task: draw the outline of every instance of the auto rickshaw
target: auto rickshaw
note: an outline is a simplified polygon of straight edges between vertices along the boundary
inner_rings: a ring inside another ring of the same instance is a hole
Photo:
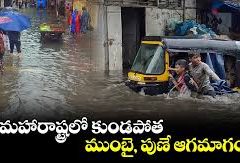
[[[141,43],[141,45],[133,63],[132,67],[128,75],[128,80],[126,81],[126,85],[133,90],[137,92],[143,91],[149,95],[155,95],[159,94],[168,93],[169,89],[169,71],[171,64],[173,60],[173,56],[184,57],[185,54],[186,59],[190,51],[196,51],[202,54],[207,53],[211,53],[220,54],[226,56],[230,56],[234,58],[235,72],[236,76],[236,80],[234,83],[234,87],[240,87],[240,41],[233,41],[211,40],[202,39],[180,38],[166,38],[155,36],[150,36],[144,38]],[[177,55],[172,55],[174,53]]]
[[[62,38],[62,35],[65,31],[63,27],[60,23],[42,23],[40,26],[41,40],[45,39],[46,38],[56,39],[58,40]]]

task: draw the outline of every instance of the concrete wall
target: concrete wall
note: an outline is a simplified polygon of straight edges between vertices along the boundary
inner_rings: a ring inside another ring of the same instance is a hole
[[[89,2],[87,6],[91,16],[91,24],[94,29],[91,33],[91,49],[94,62],[93,64],[97,66],[97,69],[104,70],[122,70],[122,32],[121,11],[121,7],[117,6],[103,6],[103,0],[101,2],[97,3],[93,3]],[[146,35],[164,35],[166,26],[172,19],[183,20],[183,10],[174,10],[154,8],[146,8]],[[186,4],[185,17],[187,19],[196,19],[196,0],[186,0]]]
[[[182,20],[182,10],[170,10],[166,9],[150,8],[146,8],[146,35],[148,36],[155,35],[160,36],[165,35],[165,30],[166,26],[169,22],[171,19]]]
[[[165,35],[165,29],[167,24],[173,19],[181,21],[183,20],[183,11],[182,9],[176,10],[163,9],[155,8],[146,8],[146,35]],[[185,19],[188,20],[186,19],[196,20],[196,0],[186,0],[185,7]]]
[[[92,64],[96,65],[96,69],[101,70],[122,70],[122,34],[121,11],[121,7],[113,6],[105,6],[102,4],[88,4],[87,7],[89,11],[91,18],[91,25],[93,26],[94,30],[90,33],[91,45],[91,51],[92,59],[94,63]]]
[[[186,0],[185,3],[185,9],[186,7],[185,14],[185,19],[188,20],[196,20],[196,0]]]
[[[91,17],[91,24],[93,27],[93,31],[90,32],[90,37],[91,43],[90,45],[93,64],[94,65],[96,65],[96,69],[101,70],[103,70],[108,69],[107,62],[106,54],[107,52],[105,44],[106,38],[107,28],[107,24],[105,19],[106,17],[106,11],[105,13],[106,8],[104,5],[100,4],[87,4],[87,7]]]
[[[107,30],[108,42],[108,50],[109,56],[108,54],[109,60],[109,70],[122,70],[122,30],[121,11],[121,7],[115,6],[108,6],[107,9],[107,22],[108,26]]]

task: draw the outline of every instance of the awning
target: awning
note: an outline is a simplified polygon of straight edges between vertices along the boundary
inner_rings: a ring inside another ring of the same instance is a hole
[[[233,53],[235,57],[239,58],[240,60],[240,41],[227,41],[217,40],[197,39],[173,39],[167,38],[163,40],[170,52],[190,51],[194,51],[206,53],[205,52],[219,53],[226,54]]]
[[[212,8],[212,9],[216,9],[220,11],[221,12],[240,12],[240,2],[229,0],[224,1],[217,0],[213,1]]]

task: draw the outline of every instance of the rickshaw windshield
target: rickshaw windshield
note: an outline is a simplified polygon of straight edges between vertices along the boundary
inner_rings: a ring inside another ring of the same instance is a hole
[[[165,69],[164,60],[164,51],[162,47],[158,45],[142,44],[139,50],[132,67],[131,69],[132,71],[141,73],[146,74],[161,74],[163,73]]]

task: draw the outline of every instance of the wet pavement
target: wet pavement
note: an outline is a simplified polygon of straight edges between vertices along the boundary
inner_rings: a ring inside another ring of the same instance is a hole
[[[97,66],[96,54],[91,53],[92,46],[90,44],[89,33],[82,36],[73,37],[66,31],[62,41],[49,41],[41,42],[38,26],[47,18],[50,19],[55,19],[47,13],[38,13],[33,9],[25,11],[32,19],[32,28],[22,33],[22,42],[23,60],[18,60],[15,56],[12,60],[6,53],[5,60],[6,67],[4,73],[0,78],[0,119],[23,119],[27,118],[50,119],[64,119],[68,118],[86,116],[94,118],[110,118],[114,119],[121,118],[125,119],[130,118],[172,118],[176,120],[187,120],[203,121],[206,119],[213,121],[227,121],[240,121],[240,103],[238,94],[220,97],[213,99],[209,98],[205,99],[179,98],[167,99],[165,95],[157,96],[153,97],[135,93],[125,86],[126,74],[121,71],[109,71],[111,72],[100,71]]]

